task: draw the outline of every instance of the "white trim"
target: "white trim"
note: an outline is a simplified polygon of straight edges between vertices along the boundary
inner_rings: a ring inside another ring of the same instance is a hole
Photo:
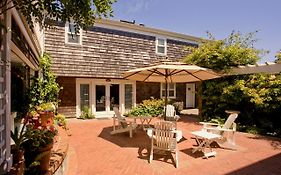
[[[66,22],[65,25],[65,42],[66,44],[75,45],[82,45],[83,33],[82,35],[83,31],[80,27],[79,33],[76,34],[74,33],[69,32],[69,24],[74,24],[72,23]],[[68,39],[68,35],[71,34],[79,36],[79,42],[77,43],[73,42],[69,42]]]
[[[164,37],[158,37],[160,36],[156,37],[155,42],[155,51],[157,55],[159,55],[166,56],[167,54],[167,39]],[[158,50],[158,46],[163,47],[164,47],[164,53],[159,53]],[[158,43],[159,39],[162,40],[164,40],[164,45],[159,45]]]
[[[176,83],[168,83],[168,87],[167,85],[168,89],[167,93],[168,91],[167,96],[168,94],[167,98],[171,99],[175,99],[176,97]],[[165,89],[163,89],[163,85],[165,85],[165,83],[160,83],[160,96],[161,98],[165,98],[165,94],[164,94],[161,92]],[[169,90],[170,92],[169,84],[173,84],[174,88],[174,96],[169,96]]]
[[[13,8],[11,9],[12,15],[14,18],[17,24],[21,31],[28,43],[36,57],[39,57],[40,56],[38,52],[33,43],[31,40],[32,39],[34,39],[29,36],[29,35],[26,28],[23,26],[25,26],[22,21],[20,17],[18,12],[17,12],[16,8]],[[40,49],[42,49],[41,47]]]
[[[12,41],[11,43],[11,47],[12,55],[13,55],[15,56],[29,66],[31,69],[36,70],[37,68],[37,66],[36,68],[34,64],[33,66],[33,64],[22,52]]]
[[[125,111],[124,107],[125,109],[124,102],[125,104],[124,96],[125,96],[124,92],[124,88],[125,84],[132,84],[133,86],[133,107],[136,106],[136,83],[135,81],[110,79],[110,81],[106,81],[106,79],[82,78],[76,78],[76,115],[77,119],[79,117],[81,113],[80,108],[80,84],[90,84],[90,90],[89,88],[90,97],[89,101],[91,108],[92,112],[96,115],[97,118],[110,117],[114,116],[113,115],[113,111],[110,110],[110,106],[109,97],[106,97],[106,110],[101,112],[97,112],[96,109],[96,95],[95,93],[96,89],[96,85],[104,85],[106,89],[106,96],[110,96],[110,85],[113,84],[118,84],[119,86],[119,103],[121,112],[124,113]]]
[[[281,72],[281,64],[279,63],[271,63],[267,62],[263,64],[262,64],[251,65],[241,66],[232,69],[229,74],[232,75],[242,74],[246,74],[263,73],[276,74],[280,72]]]

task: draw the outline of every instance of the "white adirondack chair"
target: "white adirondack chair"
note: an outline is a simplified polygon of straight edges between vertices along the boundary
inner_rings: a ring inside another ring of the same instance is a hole
[[[175,127],[177,128],[177,122],[180,118],[177,114],[176,116],[176,111],[174,106],[172,105],[168,105],[164,108],[166,108],[166,121],[171,121],[175,123]]]
[[[136,129],[137,125],[135,120],[133,121],[126,121],[125,117],[123,117],[120,113],[118,108],[117,107],[113,107],[113,110],[115,114],[113,117],[113,131],[111,131],[111,134],[123,133],[124,132],[129,132],[130,136],[130,138],[132,138],[133,132]]]
[[[151,138],[151,150],[149,160],[149,162],[150,164],[153,159],[154,150],[156,150],[167,151],[175,154],[175,158],[174,158],[176,166],[177,169],[178,165],[178,152],[175,128],[175,124],[173,122],[167,121],[159,121],[155,123],[155,127],[153,130],[153,134]]]
[[[231,113],[225,123],[221,127],[219,124],[213,123],[203,122],[199,122],[204,125],[203,126],[202,130],[216,134],[222,135],[221,136],[221,137],[217,142],[221,147],[225,147],[231,149],[236,149],[235,138],[234,140],[234,135],[236,131],[236,125],[235,120],[238,116],[238,113]]]

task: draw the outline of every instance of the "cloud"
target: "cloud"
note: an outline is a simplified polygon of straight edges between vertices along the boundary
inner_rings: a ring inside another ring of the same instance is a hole
[[[130,0],[127,4],[127,13],[133,13],[144,12],[148,10],[149,10],[149,7],[150,9],[152,2],[153,4],[153,0]]]

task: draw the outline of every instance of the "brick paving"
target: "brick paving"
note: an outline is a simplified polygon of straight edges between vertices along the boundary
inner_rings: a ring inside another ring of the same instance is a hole
[[[109,135],[112,130],[112,119],[104,120],[82,120],[72,119],[68,121],[69,131],[67,132],[71,135],[69,139],[68,168],[67,175],[131,175],[145,174],[146,175],[174,174],[179,175],[183,174],[194,175],[219,175],[223,174],[232,175],[249,175],[253,174],[258,175],[274,175],[281,174],[281,139],[259,136],[237,132],[235,137],[236,143],[239,147],[237,151],[215,148],[218,156],[207,159],[203,159],[201,153],[192,154],[192,148],[195,144],[195,140],[191,138],[191,131],[199,130],[202,126],[200,125],[195,117],[183,116],[178,123],[178,129],[183,130],[183,139],[178,143],[179,153],[179,168],[175,168],[170,156],[155,156],[151,164],[148,163],[148,151],[150,147],[150,140],[146,134],[142,129],[138,129],[133,138],[129,138],[128,133]]]

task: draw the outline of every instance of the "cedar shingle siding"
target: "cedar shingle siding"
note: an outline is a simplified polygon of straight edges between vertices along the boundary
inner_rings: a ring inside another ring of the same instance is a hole
[[[197,44],[169,39],[167,39],[167,55],[163,56],[156,54],[156,45],[155,43],[156,37],[152,35],[136,33],[99,27],[92,27],[87,31],[82,31],[82,45],[65,43],[65,25],[61,23],[54,29],[49,29],[45,31],[45,48],[52,58],[52,69],[58,77],[58,82],[63,88],[60,93],[61,104],[60,102],[59,112],[64,114],[68,117],[76,117],[76,89],[75,78],[104,78],[117,79],[122,78],[122,72],[132,69],[150,65],[155,62],[162,61],[167,57],[171,60],[178,61],[188,54],[188,50],[184,50],[185,46],[192,46],[197,47]],[[137,85],[136,102],[139,103],[143,100],[151,97],[160,98],[160,83],[146,83],[138,82]],[[176,101],[183,101],[185,104],[185,84],[177,84],[177,94],[183,94],[180,96],[177,95]]]
[[[127,70],[148,65],[152,63],[166,58],[166,56],[160,56],[155,53],[155,37],[151,36],[118,30],[115,30],[98,27],[93,27],[88,31],[83,31],[82,38],[82,45],[69,44],[65,43],[65,30],[64,26],[59,26],[55,29],[50,29],[46,31],[45,43],[46,51],[51,54],[53,61],[52,69],[57,76],[80,77],[111,78],[122,78],[122,73]],[[183,49],[185,46],[190,45],[195,46],[195,44],[167,39],[167,55],[169,59],[178,60],[189,53]]]

